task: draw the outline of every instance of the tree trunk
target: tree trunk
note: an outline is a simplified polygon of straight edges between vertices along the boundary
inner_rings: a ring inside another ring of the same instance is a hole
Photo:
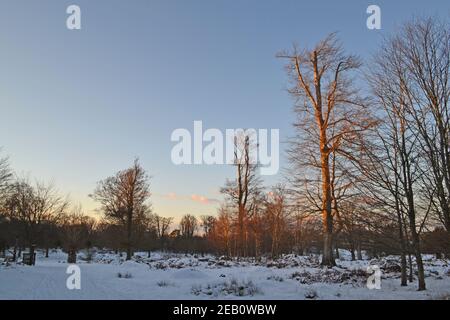
[[[128,212],[127,217],[127,235],[126,254],[126,260],[131,260],[132,256],[132,248],[131,244],[132,230],[132,212]]]
[[[363,259],[362,256],[361,244],[359,241],[357,244],[357,260],[361,260]]]
[[[321,155],[322,165],[322,187],[323,199],[322,208],[323,230],[323,237],[324,243],[322,260],[321,264],[324,266],[332,267],[336,265],[335,260],[333,256],[333,223],[331,203],[331,184],[330,179],[329,158],[329,154],[327,148],[325,144],[326,139],[325,132],[321,136],[321,149],[322,157]]]
[[[408,253],[409,272],[408,282],[409,281],[411,284],[413,281],[413,270],[412,257],[410,253]]]
[[[335,262],[333,255],[332,242],[332,236],[328,233],[324,233],[324,244],[322,260],[321,265],[325,266],[332,267],[336,265]]]
[[[71,247],[70,249],[69,247],[68,253],[68,257],[67,262],[70,264],[75,264],[76,262],[76,249]]]
[[[238,208],[238,219],[239,229],[237,249],[238,251],[238,257],[239,257],[243,256],[244,238],[244,221],[245,209],[243,205],[239,203]]]
[[[352,247],[350,250],[351,252],[351,260],[354,261],[356,260],[355,250],[353,246]]]
[[[399,199],[398,201],[397,197],[395,203],[396,201],[397,220],[399,231],[400,248],[401,252],[401,286],[407,286],[407,271],[406,252],[406,246],[404,234],[403,229],[402,212],[400,209]],[[397,183],[396,186],[397,188]]]
[[[407,266],[406,255],[404,251],[402,251],[401,254],[401,286],[407,286]]]
[[[409,211],[408,209],[409,226],[411,231],[411,235],[412,249],[417,262],[418,273],[419,291],[426,290],[424,271],[423,263],[421,254],[420,245],[420,241],[419,236],[416,229],[416,215],[414,205],[414,200],[411,181],[409,171],[409,163],[405,160],[406,164],[405,165],[407,170],[404,174],[407,178],[408,184],[407,195],[406,193],[408,203]]]
[[[426,290],[425,278],[424,273],[424,268],[421,253],[419,239],[419,237],[415,229],[410,233],[412,233],[413,247],[415,258],[416,256],[416,260],[418,271],[418,278],[419,286],[418,291]]]
[[[418,269],[418,273],[419,291],[426,290],[424,273],[424,269],[422,260],[420,248],[420,241],[419,236],[416,229],[416,213],[414,200],[413,181],[411,173],[411,165],[408,152],[406,147],[405,126],[405,120],[402,118],[400,123],[401,129],[401,149],[402,151],[400,155],[401,157],[401,163],[403,170],[403,182],[408,208],[407,214],[408,214],[409,225],[411,233],[412,246],[413,252],[415,256]]]
[[[407,264],[405,252],[402,251],[401,254],[401,286],[407,286]]]
[[[35,253],[35,246],[34,244],[30,246],[30,265],[35,265],[35,261],[34,257]]]
[[[338,246],[336,245],[335,247],[335,251],[336,259],[340,259],[339,250]]]

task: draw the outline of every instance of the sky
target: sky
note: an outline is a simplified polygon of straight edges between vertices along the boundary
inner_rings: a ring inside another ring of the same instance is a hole
[[[206,0],[110,0],[42,0],[38,1],[0,0],[0,156],[9,156],[12,167],[18,175],[53,183],[61,193],[69,194],[73,203],[81,203],[87,212],[96,216],[97,204],[88,197],[100,180],[130,166],[136,156],[151,176],[152,202],[156,213],[177,218],[187,213],[196,215],[215,214],[221,198],[219,191],[227,178],[232,179],[235,175],[233,167],[222,165],[174,165],[171,160],[171,132],[180,127],[193,132],[193,120],[202,120],[204,129],[255,128],[280,129],[281,167],[286,168],[286,139],[293,134],[293,102],[286,91],[287,81],[282,62],[275,57],[277,52],[291,48],[293,43],[303,47],[310,47],[331,32],[337,32],[347,51],[360,55],[367,64],[383,37],[398,30],[399,25],[415,15],[450,17],[450,4],[449,0],[369,1],[358,0],[338,1],[246,0],[242,1]],[[66,8],[73,3],[81,8],[81,30],[68,30],[66,26]],[[366,8],[373,3],[381,8],[381,30],[368,30]],[[279,174],[264,178],[267,185],[283,181],[283,169]]]

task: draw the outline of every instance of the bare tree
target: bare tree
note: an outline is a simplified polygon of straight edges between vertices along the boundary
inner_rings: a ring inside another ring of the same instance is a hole
[[[38,182],[33,186],[25,179],[20,179],[11,185],[10,195],[6,202],[6,207],[10,218],[19,221],[24,228],[25,239],[30,247],[31,256],[34,254],[34,246],[38,236],[42,236],[47,230],[41,227],[47,223],[51,223],[57,220],[66,210],[69,203],[67,199],[62,198],[51,184],[47,185]]]
[[[180,232],[181,236],[187,239],[192,239],[198,227],[198,221],[196,217],[188,214],[183,216],[180,222]]]
[[[353,84],[352,72],[360,67],[360,60],[355,56],[346,54],[337,40],[335,34],[331,34],[312,49],[299,51],[295,46],[291,51],[280,53],[278,57],[289,60],[286,68],[293,85],[290,92],[296,101],[296,106],[295,110],[298,117],[295,127],[299,133],[292,145],[290,153],[292,162],[302,171],[306,177],[302,178],[305,182],[320,171],[320,191],[318,195],[323,224],[323,234],[324,244],[322,260],[322,264],[328,266],[335,266],[332,249],[333,237],[333,194],[332,169],[329,160],[339,155],[346,156],[344,145],[351,144],[353,137],[371,125],[364,112],[363,102]]]
[[[290,211],[288,205],[287,193],[285,187],[279,184],[270,191],[266,201],[266,212],[265,217],[268,225],[271,238],[271,254],[272,258],[278,257],[280,252],[280,244],[283,237],[286,233]]]
[[[7,223],[6,217],[8,214],[6,208],[6,202],[8,195],[7,193],[8,189],[9,183],[12,177],[12,173],[9,165],[9,161],[7,157],[2,157],[4,158],[0,158],[0,230],[0,249],[5,255],[8,244],[8,234],[11,233],[12,229]],[[14,259],[16,258],[16,254],[14,254]]]
[[[422,150],[421,156],[427,161],[427,169],[424,178],[429,192],[428,197],[432,203],[439,219],[446,230],[450,233],[450,115],[449,111],[450,91],[450,25],[446,22],[442,22],[434,18],[415,19],[403,27],[402,31],[391,40],[394,47],[391,52],[399,62],[403,69],[403,78],[399,78],[406,103],[406,110],[414,123],[414,132],[417,136],[419,145]]]
[[[87,243],[92,234],[96,224],[95,219],[84,214],[81,206],[78,206],[73,209],[71,213],[65,214],[61,224],[61,228],[63,240],[68,253],[67,263],[76,263],[76,257],[77,251]]]
[[[426,290],[423,264],[421,255],[420,236],[434,202],[436,190],[444,186],[437,176],[441,177],[443,170],[433,176],[438,180],[427,179],[433,171],[433,160],[439,154],[428,154],[426,147],[424,142],[428,139],[423,131],[429,119],[421,108],[421,100],[418,96],[427,95],[427,90],[421,87],[424,80],[417,84],[411,64],[415,64],[417,69],[426,68],[420,60],[415,58],[418,37],[424,36],[424,30],[429,30],[428,23],[416,22],[406,25],[399,34],[387,40],[378,54],[374,64],[371,68],[370,81],[378,102],[384,112],[385,117],[382,125],[378,131],[378,137],[380,144],[381,156],[373,157],[384,164],[383,168],[379,167],[371,172],[377,172],[383,186],[392,196],[394,200],[391,205],[397,214],[398,228],[403,253],[407,248],[403,243],[409,244],[408,238],[410,238],[411,248],[415,256],[418,270],[419,290]],[[427,48],[421,47],[425,51],[424,56],[428,53]],[[429,80],[440,82],[437,77]],[[445,72],[449,72],[447,63]],[[404,259],[402,253],[402,266]],[[405,282],[403,275],[402,284]]]
[[[9,164],[8,158],[4,157],[5,158],[0,158],[0,215],[6,216],[5,207],[5,202],[8,195],[7,194],[9,183],[12,177],[12,173]]]
[[[6,188],[12,177],[12,172],[9,165],[9,159],[6,157],[2,158],[0,158],[0,202],[3,197],[4,197],[4,193],[6,190]]]
[[[146,249],[148,253],[148,257],[152,256],[150,251],[156,247],[157,237],[157,227],[156,223],[155,214],[147,214],[139,218],[138,217],[136,232],[138,235],[138,242],[141,247]]]
[[[227,198],[226,200],[230,202],[236,211],[237,215],[236,223],[237,227],[237,254],[239,257],[247,255],[247,246],[246,237],[248,216],[254,205],[254,197],[258,194],[260,187],[260,180],[256,173],[257,166],[254,162],[253,153],[257,147],[253,138],[248,133],[244,133],[235,137],[234,142],[234,164],[237,170],[237,175],[236,180],[232,181],[228,180],[221,191]]]
[[[168,231],[173,221],[173,217],[163,217],[156,214],[154,216],[157,234],[157,236],[160,242],[162,249],[164,246],[164,242],[168,234]]]
[[[232,220],[232,216],[230,211],[227,207],[223,206],[219,210],[218,216],[216,222],[212,231],[211,238],[216,248],[219,252],[228,256],[232,256],[232,241],[233,235]]]
[[[106,217],[120,224],[125,228],[126,236],[127,260],[130,260],[132,255],[132,238],[133,224],[137,218],[151,207],[146,204],[150,196],[149,178],[145,171],[139,163],[138,159],[136,159],[133,166],[99,182],[96,189],[91,197],[101,204],[101,209]]]
[[[253,249],[254,255],[256,260],[260,260],[261,256],[264,252],[264,239],[267,234],[266,226],[267,224],[265,212],[266,206],[266,196],[259,187],[254,193],[252,199],[252,207],[249,213],[248,218],[248,230],[250,231],[253,238]]]
[[[292,235],[293,241],[292,245],[294,250],[300,255],[307,254],[313,245],[314,241],[320,233],[322,224],[320,220],[320,216],[317,215],[316,212],[309,212],[308,210],[304,210],[304,206],[295,204],[295,200],[291,202],[291,209],[293,218],[292,229]]]
[[[216,218],[214,216],[206,215],[202,215],[200,218],[201,222],[201,226],[203,230],[203,235],[204,237],[208,237],[212,231],[214,227],[214,223],[216,222]]]

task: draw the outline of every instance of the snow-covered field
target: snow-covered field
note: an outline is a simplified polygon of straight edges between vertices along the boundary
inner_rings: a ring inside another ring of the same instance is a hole
[[[81,273],[81,289],[70,290],[66,287],[67,275],[66,255],[57,249],[50,253],[50,258],[45,258],[39,251],[36,266],[30,266],[0,263],[0,299],[271,299],[276,300],[287,299],[444,299],[450,297],[450,260],[436,260],[433,256],[424,256],[426,272],[427,291],[417,292],[417,279],[406,287],[401,287],[398,269],[398,257],[392,256],[376,260],[349,261],[347,252],[342,251],[341,260],[337,261],[339,266],[332,269],[324,269],[319,266],[319,256],[305,256],[287,255],[275,261],[265,260],[260,262],[246,261],[232,261],[217,257],[162,253],[153,253],[149,259],[146,253],[136,253],[132,261],[125,261],[118,255],[104,251],[98,251],[90,262],[83,261],[83,253],[79,254],[78,260]],[[366,286],[368,275],[366,271],[369,265],[379,265],[382,271],[381,289],[369,290]]]

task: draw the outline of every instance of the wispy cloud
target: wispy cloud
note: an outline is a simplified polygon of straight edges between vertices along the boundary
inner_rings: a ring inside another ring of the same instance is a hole
[[[171,200],[176,200],[177,198],[177,194],[173,192],[171,192],[169,193],[164,195],[164,198]]]
[[[175,192],[170,192],[166,194],[160,194],[161,197],[167,200],[173,201],[188,200],[207,205],[210,204],[219,202],[219,200],[214,198],[210,198],[206,196],[197,194],[193,194],[189,196],[176,194]]]
[[[212,198],[208,198],[204,196],[195,194],[191,195],[191,200],[197,202],[204,204],[216,203],[220,201],[219,200]]]
[[[163,193],[165,194],[159,193],[153,193],[153,195],[164,199],[167,200],[172,200],[170,201],[179,200],[182,198],[179,195],[174,192],[170,192],[168,193]]]

